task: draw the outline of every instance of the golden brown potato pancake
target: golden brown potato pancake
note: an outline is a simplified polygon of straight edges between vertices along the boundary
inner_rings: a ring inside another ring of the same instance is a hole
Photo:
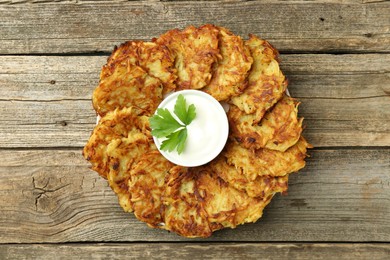
[[[175,58],[175,68],[177,71],[178,78],[176,84],[178,89],[201,89],[209,83],[212,76],[211,72],[211,68],[219,55],[218,40],[218,28],[212,25],[205,25],[198,28],[190,26],[181,31],[177,29],[169,31],[155,40],[157,43],[169,47]]]
[[[296,172],[304,167],[307,148],[311,147],[302,136],[299,141],[294,146],[290,147],[287,151],[283,152],[264,148],[253,151],[245,148],[235,142],[230,142],[227,147],[226,151],[223,155],[227,158],[227,163],[234,166],[235,168],[240,170],[246,177],[250,181],[254,181],[259,176],[284,176],[290,173]]]
[[[140,157],[139,162],[135,165],[133,167],[130,172],[131,177],[129,181],[129,191],[131,195],[131,203],[136,217],[142,221],[146,222],[149,226],[157,228],[164,222],[163,217],[164,217],[162,209],[163,205],[161,199],[161,197],[166,188],[165,185],[165,179],[169,171],[174,165],[163,157],[158,151],[152,151]]]
[[[131,107],[120,110],[117,109],[106,114],[99,122],[95,128],[86,146],[84,147],[83,154],[86,159],[91,162],[93,170],[97,171],[101,176],[107,179],[111,187],[118,196],[120,204],[126,211],[131,211],[127,181],[129,177],[129,170],[133,163],[137,161],[140,156],[150,150],[156,149],[151,138],[148,120],[147,116],[138,116]]]
[[[114,70],[111,75],[103,78],[100,82],[98,87],[94,91],[92,100],[94,108],[100,116],[104,116],[107,112],[115,110],[116,108],[133,107],[139,114],[152,115],[161,101],[162,101],[162,94],[163,86],[160,80],[151,76],[140,67],[132,64],[125,59],[114,66]]]
[[[226,153],[222,153],[219,157],[211,162],[209,167],[213,168],[213,171],[218,173],[218,176],[222,178],[226,182],[230,184],[235,188],[241,191],[245,191],[250,197],[258,197],[262,198],[267,197],[274,194],[278,192],[283,192],[287,190],[288,186],[288,175],[278,177],[267,175],[259,175],[253,180],[248,179],[248,176],[243,173],[243,170],[233,165],[229,165],[227,162],[228,157]],[[234,153],[234,151],[229,151],[230,153]],[[240,156],[238,154],[232,156]]]
[[[298,116],[298,107],[299,103],[294,99],[287,96],[284,96],[272,109],[268,111],[260,122],[256,123],[256,118],[255,114],[247,114],[239,109],[235,106],[231,104],[228,114],[229,121],[231,132],[231,137],[241,144],[244,148],[252,149],[267,148],[280,151],[285,151],[297,142],[302,132],[302,124],[303,118],[299,119]]]
[[[223,101],[239,94],[247,87],[247,76],[253,61],[249,48],[245,45],[243,40],[229,31],[219,26],[219,40],[220,56],[213,67],[213,75],[210,82],[203,90],[211,95],[219,101]]]
[[[254,114],[254,124],[260,121],[267,110],[273,106],[283,95],[287,86],[287,80],[279,68],[278,59],[278,52],[266,41],[260,39],[253,35],[251,35],[249,40],[244,43],[248,46],[253,57],[253,65],[248,77],[248,86],[240,96],[232,97],[231,102],[247,114]]]
[[[175,166],[170,171],[166,179],[166,188],[162,198],[164,206],[164,225],[160,227],[172,231],[173,231],[183,236],[190,237],[207,237],[211,235],[213,230],[208,221],[206,212],[203,208],[200,202],[201,198],[197,188],[198,168],[187,168],[179,166]]]
[[[219,176],[218,172],[214,172],[211,167],[202,167],[188,168],[177,166],[172,168],[167,177],[166,189],[163,196],[165,223],[161,228],[173,231],[183,236],[190,237],[209,237],[213,232],[227,226],[233,228],[238,225],[250,222],[254,222],[261,217],[263,209],[270,201],[274,193],[270,192],[267,197],[250,197],[245,193],[235,188]]]
[[[101,80],[104,80],[114,72],[117,65],[122,62],[127,62],[133,65],[139,66],[151,76],[160,80],[164,86],[163,93],[172,92],[177,86],[173,83],[176,79],[176,72],[173,65],[174,61],[174,57],[167,47],[153,42],[133,41],[128,41],[116,48],[108,59],[107,63],[103,68],[101,74]]]
[[[95,127],[88,141],[83,150],[84,157],[92,164],[91,168],[105,178],[109,169],[108,167],[107,146],[114,140],[128,137],[130,133],[139,132],[148,137],[149,142],[153,140],[151,138],[148,117],[144,116],[138,116],[131,107],[129,108],[117,109],[108,113],[103,117],[99,121]]]
[[[218,173],[209,170],[205,170],[201,173],[196,173],[198,178],[197,183],[198,192],[200,195],[201,204],[207,215],[209,223],[219,224],[225,227],[235,228],[238,225],[251,222],[254,222],[262,216],[263,209],[269,202],[273,195],[273,194],[268,197],[260,198],[261,197],[255,198],[249,197],[246,193],[238,190],[218,176]]]
[[[119,202],[123,209],[128,212],[133,210],[130,199],[131,195],[129,191],[128,182],[130,178],[130,171],[133,165],[138,162],[142,155],[152,150],[156,150],[156,148],[148,136],[138,131],[129,132],[128,137],[114,140],[109,143],[107,147],[107,155],[109,159],[109,170],[107,174],[107,179],[110,186],[117,195],[119,200]]]

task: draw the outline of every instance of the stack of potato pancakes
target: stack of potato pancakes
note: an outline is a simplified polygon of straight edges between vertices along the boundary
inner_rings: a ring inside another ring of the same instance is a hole
[[[191,26],[183,30],[171,30],[150,42],[130,41],[115,49],[101,71],[99,84],[93,94],[93,105],[100,119],[83,151],[83,155],[92,165],[92,169],[108,180],[109,185],[118,196],[120,204],[125,211],[134,213],[137,218],[152,227],[172,231],[186,237],[208,237],[214,231],[227,227],[234,228],[240,224],[257,221],[261,217],[264,208],[276,193],[286,191],[288,187],[288,175],[304,167],[307,148],[312,148],[301,135],[303,118],[298,118],[298,102],[286,94],[287,80],[279,68],[277,51],[266,41],[251,35],[247,41],[224,28],[208,24],[198,28]],[[206,92],[219,101],[229,104],[228,116],[230,131],[226,146],[220,155],[208,164],[198,167],[189,168],[176,165],[165,159],[159,152],[153,141],[149,121],[166,93],[184,89],[194,89]]]

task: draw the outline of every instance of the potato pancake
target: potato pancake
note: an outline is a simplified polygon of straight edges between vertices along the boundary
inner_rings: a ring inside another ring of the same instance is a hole
[[[128,181],[129,191],[131,195],[131,202],[134,213],[137,218],[145,222],[150,226],[155,228],[159,227],[163,220],[162,204],[161,197],[165,190],[165,180],[168,174],[168,172],[174,165],[163,157],[158,151],[153,151],[143,155],[137,164],[133,166],[130,172],[131,177]]]
[[[290,173],[296,172],[304,167],[307,148],[311,147],[302,136],[301,139],[293,146],[284,152],[272,150],[266,148],[253,151],[249,150],[234,142],[229,143],[224,156],[227,157],[227,163],[242,171],[242,173],[251,181],[255,180],[258,176],[284,176]]]
[[[262,198],[267,197],[274,194],[278,192],[283,192],[287,190],[288,184],[288,175],[278,177],[267,175],[258,175],[255,179],[251,180],[243,173],[243,170],[227,163],[228,155],[224,153],[217,158],[217,159],[210,163],[210,167],[212,168],[214,172],[217,172],[219,177],[220,177],[226,182],[230,184],[235,188],[241,191],[245,191],[250,197],[258,197]],[[238,154],[232,156],[240,156]],[[235,151],[230,151],[231,153]]]
[[[297,142],[301,134],[303,118],[299,119],[298,116],[298,107],[299,103],[294,99],[287,96],[284,96],[272,109],[268,111],[260,122],[256,123],[256,118],[255,114],[247,114],[234,105],[231,105],[228,114],[228,116],[231,132],[230,136],[244,147],[250,149],[254,149],[267,148],[280,151],[285,151]]]
[[[128,182],[130,178],[130,170],[134,164],[138,162],[142,155],[152,150],[156,150],[155,146],[145,134],[137,131],[129,132],[128,137],[114,140],[109,143],[107,147],[107,155],[109,159],[109,170],[107,174],[107,179],[110,186],[117,195],[121,206],[126,211],[132,211],[131,200],[130,202],[131,195],[129,191]]]
[[[227,100],[231,97],[240,94],[247,86],[247,76],[253,61],[249,48],[245,45],[243,40],[226,29],[219,27],[219,46],[221,55],[213,67],[213,75],[211,81],[203,90],[211,95],[219,101],[223,101]]]
[[[270,201],[273,195],[271,193],[266,197],[250,197],[245,193],[235,188],[218,176],[217,172],[212,171],[212,168],[206,167],[184,168],[186,167],[176,166],[169,173],[165,192],[163,196],[165,223],[161,228],[173,231],[183,236],[190,237],[207,237],[211,235],[213,231],[226,227],[234,228],[238,225],[250,222],[254,222],[261,217],[264,208]]]
[[[253,57],[253,65],[248,77],[248,86],[242,94],[236,97],[232,97],[231,102],[247,114],[254,114],[254,124],[260,121],[267,110],[271,108],[279,99],[281,99],[287,87],[287,80],[279,68],[278,57],[278,52],[266,41],[260,39],[255,36],[251,35],[249,40],[244,43],[248,46]]]
[[[92,133],[86,145],[83,150],[83,154],[86,159],[91,162],[92,166],[91,165],[92,170],[98,172],[102,177],[106,178],[108,170],[109,170],[108,165],[107,146],[114,140],[128,137],[130,133],[137,132],[147,136],[149,141],[152,141],[152,139],[149,126],[148,117],[144,116],[138,116],[131,107],[120,110],[121,109],[117,109],[108,113],[103,117],[99,121]]]
[[[148,151],[156,149],[151,137],[150,132],[148,118],[145,116],[138,116],[131,107],[120,110],[117,109],[106,114],[99,122],[95,128],[86,146],[84,147],[83,154],[86,159],[91,162],[93,170],[97,171],[100,175],[108,180],[110,187],[118,194],[120,205],[127,211],[131,211],[130,202],[130,197],[127,184],[129,176],[129,170],[133,163],[138,161],[139,157]]]
[[[200,89],[206,86],[210,82],[212,75],[211,69],[214,62],[216,62],[220,54],[218,46],[218,28],[212,25],[205,25],[198,28],[190,26],[181,31],[177,29],[169,31],[155,40],[156,43],[169,47],[175,58],[175,70],[176,68],[178,78],[176,84],[178,89]]]
[[[173,55],[166,46],[151,42],[135,41],[128,41],[116,48],[108,59],[107,63],[103,68],[101,74],[101,80],[105,80],[106,77],[108,77],[114,73],[116,66],[122,62],[128,63],[139,66],[151,76],[160,80],[164,87],[163,94],[173,91],[177,87],[174,83],[177,77],[176,72],[173,65],[174,61]]]
[[[139,114],[152,115],[161,101],[162,101],[162,96],[163,86],[160,80],[151,76],[139,66],[133,65],[126,60],[123,60],[115,66],[113,73],[100,81],[99,85],[94,91],[92,100],[94,108],[100,116],[104,116],[107,112],[115,110],[117,108],[132,107]]]

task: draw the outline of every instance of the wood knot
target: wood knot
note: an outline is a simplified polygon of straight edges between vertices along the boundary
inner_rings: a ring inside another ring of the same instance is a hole
[[[56,84],[56,81],[54,80],[52,80],[48,83],[52,84]]]
[[[290,206],[295,207],[306,207],[307,205],[307,204],[304,199],[292,199],[290,205]]]
[[[65,121],[61,121],[60,124],[60,125],[64,127],[68,125],[69,124]]]

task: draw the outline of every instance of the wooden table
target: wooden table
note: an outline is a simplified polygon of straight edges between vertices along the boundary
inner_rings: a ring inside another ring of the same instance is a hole
[[[168,258],[238,258],[377,259],[390,259],[390,224],[390,2],[382,1],[325,0],[321,1],[214,1],[210,2],[176,1],[102,1],[0,0],[0,174],[0,259],[38,258],[42,259],[151,257]],[[89,164],[81,157],[81,151],[94,126],[96,118],[91,103],[91,95],[98,82],[99,72],[113,46],[130,39],[149,40],[172,28],[212,23],[224,26],[244,37],[252,33],[269,40],[281,52],[282,68],[289,78],[291,95],[301,100],[300,115],[305,117],[305,135],[315,147],[304,170],[291,176],[287,196],[276,196],[258,222],[216,232],[210,239],[187,239],[165,231],[151,229],[120,209],[116,197],[105,181],[89,169]]]

